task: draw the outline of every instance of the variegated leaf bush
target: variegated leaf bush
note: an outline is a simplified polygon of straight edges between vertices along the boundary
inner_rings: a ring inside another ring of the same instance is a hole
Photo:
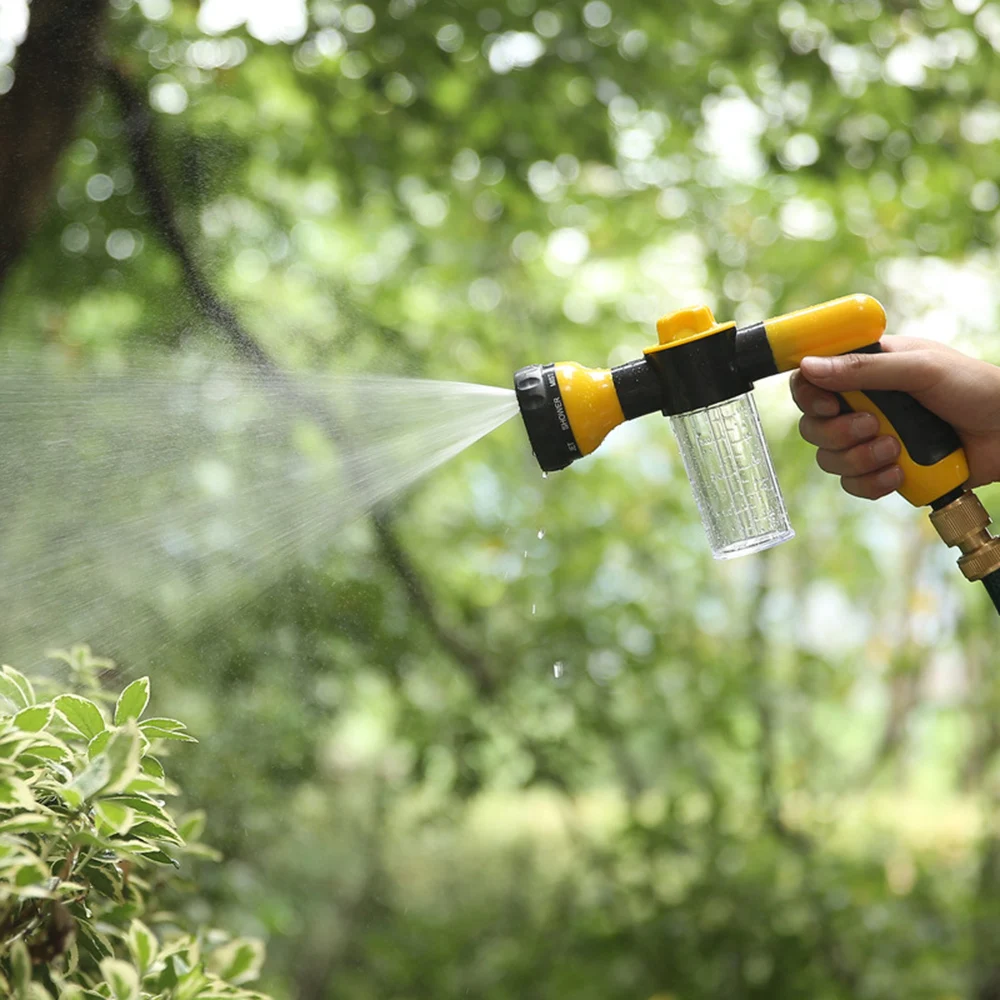
[[[202,927],[191,927],[161,905],[184,856],[213,860],[214,852],[199,841],[205,818],[199,811],[178,816],[168,802],[180,790],[167,776],[162,758],[172,743],[196,742],[180,720],[145,716],[150,694],[149,677],[133,680],[114,698],[101,680],[114,674],[113,664],[93,657],[86,647],[78,647],[56,656],[69,671],[68,683],[58,687],[50,678],[33,683],[25,674],[5,664],[0,671],[0,993],[22,1000],[206,1000],[213,998],[261,998],[245,985],[256,979],[263,959],[262,943]]]

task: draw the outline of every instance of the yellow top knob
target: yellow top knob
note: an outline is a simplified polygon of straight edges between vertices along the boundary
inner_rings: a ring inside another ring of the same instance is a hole
[[[661,318],[657,322],[657,330],[659,343],[663,345],[690,338],[694,335],[703,334],[716,327],[717,323],[710,308],[706,306],[698,306],[677,311]]]

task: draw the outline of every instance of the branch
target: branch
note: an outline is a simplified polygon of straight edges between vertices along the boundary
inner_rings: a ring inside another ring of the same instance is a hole
[[[217,296],[190,252],[178,224],[167,184],[158,166],[152,117],[141,93],[120,68],[110,60],[103,65],[104,81],[114,95],[122,112],[124,133],[135,177],[147,204],[154,229],[180,265],[184,284],[202,314],[218,327],[225,338],[240,356],[272,375],[280,374],[279,367],[244,328],[233,311]]]
[[[962,790],[970,792],[980,790],[1000,748],[1000,722],[997,717],[997,694],[993,680],[991,649],[981,642],[966,641],[964,645],[965,657],[965,670],[970,686],[967,698],[968,710],[979,709],[973,716],[973,736],[967,756],[959,769],[958,784]]]
[[[439,619],[427,586],[397,536],[388,513],[384,509],[373,512],[373,523],[382,555],[402,582],[414,607],[423,617],[428,628],[441,647],[470,672],[481,693],[488,694],[494,690],[494,680],[486,660],[462,638],[444,626]]]
[[[750,695],[757,718],[759,736],[756,749],[758,790],[761,811],[766,824],[777,837],[801,851],[811,850],[811,844],[805,834],[789,827],[781,814],[781,798],[777,782],[777,745],[772,686],[767,667],[768,646],[760,622],[767,593],[767,576],[772,553],[766,550],[758,558],[758,577],[748,611],[747,672],[752,688]]]
[[[854,996],[862,976],[845,951],[831,913],[819,888],[814,882],[816,843],[805,831],[792,829],[781,814],[781,796],[777,781],[778,765],[777,758],[776,721],[773,709],[773,695],[767,666],[769,649],[760,621],[767,592],[767,578],[772,552],[764,552],[758,558],[758,577],[748,612],[747,673],[753,686],[751,695],[757,715],[759,734],[757,748],[758,790],[761,811],[766,825],[780,842],[784,843],[802,859],[805,871],[804,888],[816,920],[819,949],[833,977]]]
[[[50,191],[60,155],[75,132],[76,123],[96,75],[107,0],[33,0],[28,35],[18,50],[14,65],[14,83],[9,93],[0,100],[0,286],[50,204]]]
[[[903,672],[896,673],[889,681],[890,702],[880,740],[861,778],[861,782],[865,787],[874,780],[883,767],[897,757],[905,742],[911,717],[920,704],[921,688],[924,676],[923,666],[915,661],[915,650],[908,643],[906,648],[895,657],[893,666],[901,662]]]
[[[992,830],[998,821],[997,802],[989,803],[990,811],[985,824],[989,832],[984,836],[973,905],[973,960],[972,964],[973,980],[972,996],[977,1000],[1000,1000],[1000,969],[996,957],[996,931],[999,913],[997,902],[1000,885],[1000,839]]]
[[[104,78],[122,110],[125,137],[135,177],[147,203],[153,228],[180,265],[184,285],[200,312],[215,325],[240,356],[274,379],[290,399],[314,417],[327,435],[336,440],[343,440],[345,431],[333,411],[304,396],[280,367],[245,328],[236,315],[217,295],[194,258],[178,224],[168,185],[159,166],[153,120],[142,94],[118,65],[109,62],[104,65]],[[484,658],[441,620],[432,600],[429,588],[408,556],[396,533],[391,518],[384,509],[373,512],[374,528],[382,557],[400,580],[413,606],[438,644],[467,670],[481,693],[488,694],[495,688],[491,672]]]
[[[889,680],[890,702],[882,733],[871,758],[860,777],[860,782],[864,787],[872,783],[885,765],[898,757],[905,744],[911,717],[920,706],[921,692],[926,666],[922,659],[923,650],[913,637],[906,621],[907,610],[914,606],[919,588],[919,564],[926,551],[926,545],[915,544],[909,548],[903,571],[903,578],[910,581],[893,633],[903,637],[894,650],[890,663],[891,674]]]
[[[1000,731],[996,719],[996,689],[991,668],[995,660],[993,644],[986,639],[976,640],[970,638],[965,644],[967,671],[975,686],[970,689],[969,702],[979,708],[982,731],[960,773],[960,785],[967,790],[979,790],[984,814],[979,863],[972,904],[971,996],[976,1000],[1000,1000],[1000,962],[997,957],[996,940],[1000,914],[1000,836],[997,831],[1000,820],[1000,795],[994,782],[986,780],[1000,749]]]

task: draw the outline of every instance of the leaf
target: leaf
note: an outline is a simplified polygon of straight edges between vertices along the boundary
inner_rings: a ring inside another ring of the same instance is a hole
[[[14,875],[13,884],[18,887],[23,887],[40,885],[50,878],[50,874],[46,868],[40,862],[26,865],[16,870]]]
[[[139,994],[139,977],[135,968],[126,962],[113,958],[106,958],[100,962],[100,968],[103,978],[110,988],[111,996],[115,1000],[138,1000]]]
[[[155,729],[147,729],[142,731],[151,740],[157,739],[164,740],[172,740],[191,743],[198,743],[197,739],[186,732],[178,731],[163,731]]]
[[[47,790],[59,794],[58,784],[69,784],[74,776],[72,771],[62,763],[51,759],[46,761],[46,769],[48,776],[39,781],[39,787],[43,787]],[[79,761],[73,761],[74,765],[79,766]]]
[[[89,759],[93,759],[105,749],[112,734],[110,730],[105,729],[92,738],[88,746],[87,751]]]
[[[41,734],[36,734],[30,738],[30,742],[18,753],[17,758],[19,762],[23,762],[26,757],[57,761],[65,760],[73,755],[70,748],[55,737],[46,732]]]
[[[149,775],[155,778],[165,778],[165,771],[159,760],[155,756],[147,755],[141,760],[141,769],[144,774]]]
[[[0,822],[0,832],[7,833],[34,832],[49,832],[55,828],[55,822],[52,816],[39,813],[20,813]]]
[[[27,732],[39,732],[47,727],[53,714],[53,708],[51,704],[35,706],[26,708],[17,713],[13,720],[14,725],[21,730]]]
[[[33,764],[43,760],[49,760],[56,761],[65,760],[68,755],[67,751],[59,745],[46,743],[37,743],[25,748],[18,756],[18,762],[28,762]]]
[[[141,775],[128,785],[125,791],[129,793],[158,795],[157,796],[180,794],[177,786],[168,780]]]
[[[176,831],[173,826],[153,819],[145,819],[134,824],[131,831],[132,836],[144,838],[154,841],[161,841],[176,846],[183,846],[183,841]]]
[[[170,731],[185,730],[186,725],[178,720],[167,718],[155,717],[147,719],[140,723],[140,728],[145,729],[150,727]]]
[[[20,701],[21,707],[27,707],[35,703],[35,694],[32,686],[27,677],[9,665],[4,665],[0,671],[2,678],[16,687],[20,694]]]
[[[168,865],[176,869],[180,867],[179,862],[161,850],[154,850],[152,851],[146,851],[142,853],[143,860],[147,860],[162,865]]]
[[[117,838],[113,836],[103,841],[102,846],[117,853],[137,858],[144,858],[148,855],[156,853],[161,849],[147,839],[137,837]],[[86,834],[79,834],[73,839],[86,841]],[[96,846],[98,838],[94,838],[93,842]]]
[[[110,900],[121,901],[121,876],[116,868],[111,868],[93,863],[83,869],[81,877],[90,883],[92,887]]]
[[[166,811],[161,803],[156,800],[143,795],[119,794],[107,800],[127,806],[138,813],[160,819],[168,822],[172,821],[170,814]]]
[[[12,806],[17,806],[30,811],[35,809],[37,804],[33,794],[27,783],[19,778],[12,776],[0,779],[0,808]]]
[[[16,850],[10,845],[6,845],[9,851],[0,856],[0,869],[3,873],[3,883],[5,887],[11,883],[11,877],[10,873],[25,864],[40,862],[40,860],[34,853],[26,849]]]
[[[30,745],[32,741],[29,734],[25,734],[17,730],[12,729],[5,732],[0,737],[0,760],[10,760],[15,758],[23,751],[25,747]]]
[[[191,935],[185,936],[174,936],[168,941],[162,944],[159,954],[159,961],[164,962],[176,955],[182,957],[182,967],[178,965],[178,974],[183,974],[191,968],[193,963],[200,961],[200,948],[199,943]]]
[[[80,830],[70,835],[69,841],[72,846],[77,846],[96,847],[102,852],[109,852],[117,849],[120,842],[111,840],[112,835],[99,835],[87,830]]]
[[[197,810],[186,814],[179,819],[178,824],[178,832],[184,841],[198,841],[201,837],[204,831],[206,822],[206,813],[202,810]]]
[[[65,801],[71,806],[78,807],[105,788],[110,778],[111,770],[111,764],[106,754],[101,754],[79,773],[70,784],[62,789],[60,793]]]
[[[261,995],[250,991],[235,989],[220,980],[212,981],[198,993],[197,1000],[261,1000]]]
[[[9,957],[12,985],[15,996],[22,997],[26,996],[31,978],[31,959],[23,939],[18,939],[10,947]]]
[[[162,718],[151,718],[140,723],[140,727],[145,736],[151,739],[176,740],[187,742],[197,742],[197,740],[188,733],[185,725],[177,720]]]
[[[32,883],[24,886],[9,883],[4,885],[3,891],[6,896],[26,900],[30,899],[39,900],[50,900],[56,898],[58,894],[43,884]]]
[[[155,981],[155,987],[159,994],[164,995],[172,995],[166,991],[171,991],[177,982],[177,975],[172,960],[167,960],[163,965],[161,972]]]
[[[78,920],[76,925],[78,939],[84,951],[96,961],[109,956],[113,955],[113,948],[107,936],[96,929],[91,922],[84,920]]]
[[[123,791],[140,774],[140,733],[132,720],[127,725],[113,734],[108,743],[103,755],[107,757],[111,763],[111,770],[106,791],[110,793]]]
[[[22,690],[13,680],[0,673],[0,696],[5,704],[5,707],[9,706],[9,714],[14,714],[15,712],[28,706]]]
[[[91,739],[106,728],[104,719],[97,705],[88,699],[73,694],[64,694],[55,699],[55,706],[66,719],[69,724],[87,738]]]
[[[94,656],[90,647],[85,644],[76,644],[69,650],[51,649],[46,652],[47,657],[61,661],[68,665],[76,676],[82,676],[86,679],[92,679],[97,671],[110,669],[115,666],[114,661],[109,659]]]
[[[139,775],[140,734],[132,721],[126,727],[113,732],[109,738],[106,746],[70,784],[61,790],[62,797],[72,805],[78,806],[102,792],[112,793],[122,791]]]
[[[264,948],[262,942],[252,939],[238,938],[219,948],[211,956],[209,965],[221,978],[236,985],[257,979],[264,959]]]
[[[95,805],[95,813],[106,828],[112,833],[121,835],[127,833],[135,821],[135,813],[133,809],[112,800],[103,799]]]
[[[86,919],[84,915],[88,910],[84,903],[79,909],[77,916],[70,914],[74,922],[74,932],[70,938],[61,963],[61,974],[63,978],[60,982],[68,978],[74,978],[79,970],[80,959],[79,948],[75,934],[76,927],[82,920]],[[88,886],[83,884],[82,892],[86,891]]]
[[[208,983],[208,979],[199,965],[191,969],[178,977],[178,981],[173,993],[174,1000],[194,1000]],[[174,955],[173,960],[176,968],[180,960],[180,956]]]
[[[148,677],[143,677],[134,681],[123,690],[117,701],[114,716],[115,725],[121,725],[130,720],[138,720],[148,703],[150,683]]]
[[[186,844],[183,849],[186,855],[203,859],[214,862],[219,862],[223,859],[223,855],[217,850],[202,843]]]
[[[158,942],[152,931],[141,920],[135,919],[131,922],[127,936],[127,940],[129,951],[139,971],[140,977],[144,976],[155,960],[158,950]]]

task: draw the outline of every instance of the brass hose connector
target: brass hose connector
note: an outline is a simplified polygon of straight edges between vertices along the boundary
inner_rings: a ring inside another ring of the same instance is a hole
[[[943,508],[931,512],[930,520],[939,535],[948,546],[959,548],[963,554],[957,562],[967,580],[978,581],[1000,569],[1000,539],[993,536],[988,529],[992,519],[978,498],[971,490],[966,490],[962,495]]]

